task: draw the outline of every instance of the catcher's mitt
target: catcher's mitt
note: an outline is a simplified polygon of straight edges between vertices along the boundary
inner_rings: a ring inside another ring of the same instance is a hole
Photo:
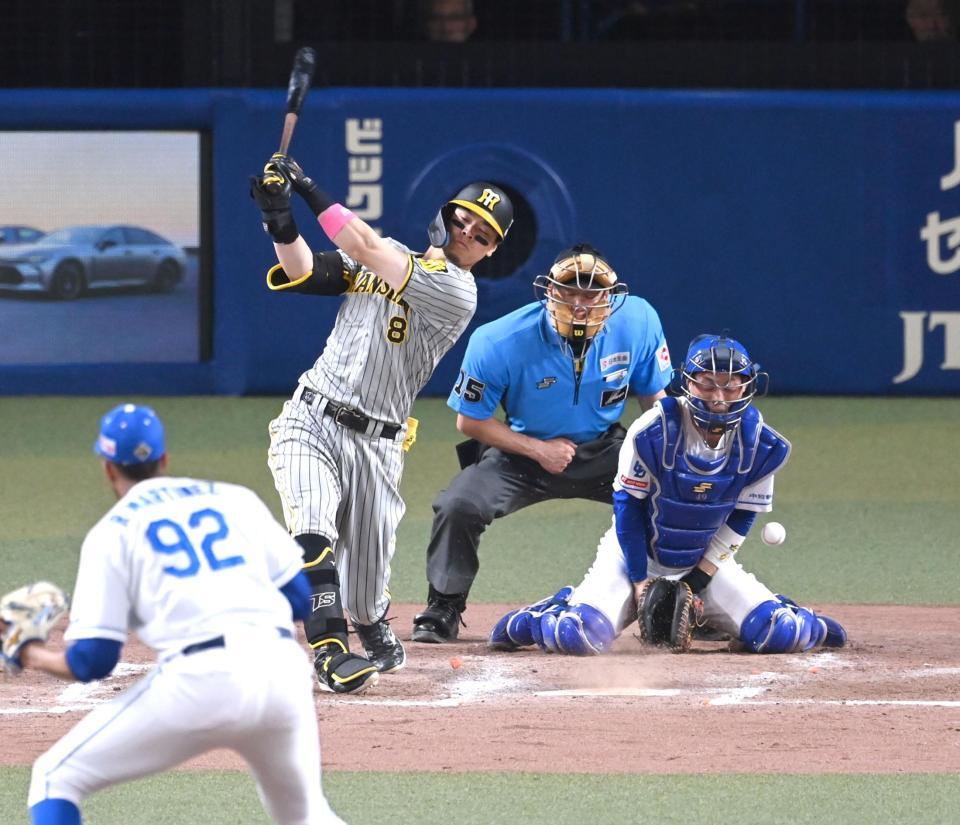
[[[679,653],[689,650],[693,631],[698,622],[702,604],[685,581],[655,578],[643,582],[637,605],[637,618],[640,630],[640,639],[645,643],[657,646],[666,646]]]
[[[32,641],[46,641],[52,627],[68,609],[69,599],[60,588],[49,582],[42,581],[27,585],[0,597],[0,619],[3,623],[2,630],[2,653],[5,669],[12,673],[18,673],[22,667],[19,656],[25,644]]]

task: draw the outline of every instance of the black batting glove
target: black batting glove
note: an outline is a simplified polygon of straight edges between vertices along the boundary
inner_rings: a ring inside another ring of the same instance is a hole
[[[275,166],[280,173],[290,181],[293,189],[307,204],[313,213],[318,216],[330,206],[333,205],[333,200],[306,174],[302,168],[291,156],[276,153],[271,157],[270,164]]]
[[[263,174],[250,177],[250,195],[256,202],[260,210],[263,229],[277,244],[291,244],[300,236],[292,213],[291,198],[292,182],[276,166],[272,160],[265,165]]]

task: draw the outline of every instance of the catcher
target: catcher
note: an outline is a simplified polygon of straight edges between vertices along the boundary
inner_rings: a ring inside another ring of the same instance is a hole
[[[845,645],[847,633],[839,623],[772,592],[733,559],[744,541],[758,513],[772,511],[774,475],[787,460],[791,444],[765,423],[751,400],[766,389],[767,375],[760,371],[740,342],[721,335],[702,335],[692,340],[681,368],[674,373],[680,396],[664,398],[632,424],[622,448],[615,482],[613,525],[602,538],[592,567],[578,588],[565,587],[554,596],[502,616],[488,639],[492,648],[505,651],[537,643],[544,650],[585,656],[607,651],[618,634],[636,620],[642,642],[682,652],[689,649],[694,628],[704,623],[731,636],[734,648],[759,653],[787,653]]]

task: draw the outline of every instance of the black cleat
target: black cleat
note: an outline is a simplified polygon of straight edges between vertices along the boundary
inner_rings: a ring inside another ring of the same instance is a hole
[[[455,641],[458,637],[459,629],[462,620],[461,615],[466,609],[466,594],[447,595],[439,593],[431,586],[426,609],[414,617],[412,639],[416,642],[436,644]]]
[[[372,664],[382,673],[394,672],[402,668],[405,663],[405,651],[400,641],[394,633],[389,623],[385,618],[372,625],[354,625],[357,633]]]
[[[378,672],[376,665],[363,657],[342,651],[338,646],[327,645],[315,650],[314,666],[321,689],[338,694],[359,693],[377,684]]]

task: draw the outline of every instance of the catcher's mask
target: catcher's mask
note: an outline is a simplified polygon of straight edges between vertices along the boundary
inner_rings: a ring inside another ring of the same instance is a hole
[[[507,194],[497,185],[482,181],[469,184],[462,189],[440,209],[428,227],[428,236],[431,245],[438,248],[444,248],[449,240],[449,227],[455,208],[459,206],[472,212],[484,220],[496,233],[500,242],[504,239],[513,222],[514,216],[513,206]]]
[[[98,437],[92,448],[95,453],[115,464],[130,465],[159,460],[165,451],[164,427],[156,413],[149,407],[126,403],[113,408],[102,417]]]
[[[759,365],[753,362],[744,346],[739,342],[724,335],[705,334],[697,337],[691,341],[681,369],[675,372],[675,381],[679,382],[680,391],[688,400],[693,419],[698,426],[711,433],[720,433],[734,429],[738,426],[744,412],[755,397],[761,397],[766,393],[769,377],[767,373],[759,371]],[[707,387],[701,376],[707,372],[727,376],[727,382],[734,376],[740,376],[742,393],[737,399],[722,402],[725,406],[724,411],[717,411],[711,406],[711,402],[695,393],[693,387]]]
[[[585,242],[560,252],[547,274],[538,276],[534,281],[534,293],[543,305],[563,343],[564,350],[575,360],[583,357],[593,339],[603,328],[610,315],[622,306],[628,293],[627,286],[619,282],[616,273],[598,250]]]

